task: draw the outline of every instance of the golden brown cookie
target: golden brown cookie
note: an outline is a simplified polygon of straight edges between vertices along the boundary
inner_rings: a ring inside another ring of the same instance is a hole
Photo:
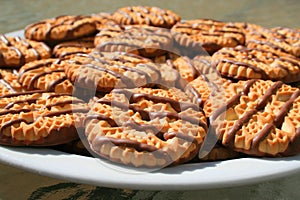
[[[191,59],[188,57],[184,56],[178,57],[174,59],[168,59],[167,63],[178,71],[182,79],[187,80],[185,81],[189,82],[204,74],[213,73],[217,73],[217,72],[211,65],[211,58],[212,57],[204,55],[206,56],[199,55],[194,58],[195,59]]]
[[[115,12],[113,14],[113,19],[117,21],[119,24],[128,25],[137,25],[135,24],[143,25],[147,25],[165,28],[170,28],[175,24],[181,19],[179,15],[178,15],[172,11],[169,10],[156,7],[142,6],[127,6],[129,7],[124,7],[119,9]]]
[[[82,122],[86,113],[89,111],[88,105],[81,100],[66,94],[47,93],[40,91],[30,91],[32,92],[27,92],[2,95],[0,98],[0,144],[18,146],[48,146],[61,144],[69,142],[78,138],[78,131],[83,129],[83,125]]]
[[[104,52],[116,52],[114,51],[123,52],[134,53],[146,57],[153,57],[158,56],[163,54],[167,51],[171,51],[173,46],[173,39],[171,34],[169,30],[157,27],[153,27],[145,25],[119,26],[111,26],[103,29],[96,35],[95,40],[95,46],[99,51]]]
[[[45,44],[41,42],[38,42],[22,38],[17,36],[18,37],[13,37],[7,36],[0,34],[0,67],[3,68],[18,68],[25,64],[26,63],[32,61],[51,57],[51,49]]]
[[[0,70],[0,95],[3,95],[7,94],[20,92],[24,90],[22,86],[18,81],[18,76],[17,72],[8,70]]]
[[[101,31],[104,28],[108,26],[110,26],[118,24],[113,18],[112,14],[111,13],[101,12],[99,13],[95,13],[91,15],[91,17],[95,22],[97,30]]]
[[[197,19],[195,20],[188,20],[179,22],[172,27],[171,31],[177,43],[182,46],[190,49],[190,51],[194,51],[199,52],[199,54],[205,50],[210,54],[212,54],[223,47],[234,47],[238,45],[244,45],[245,39],[242,29],[236,26],[232,23],[223,22],[210,19]]]
[[[75,40],[67,41],[57,44],[53,49],[53,53],[54,57],[58,58],[62,57],[66,57],[66,56],[78,53],[90,53],[93,49],[94,51],[94,37],[85,37]]]
[[[50,59],[45,59],[28,63],[23,66],[19,71],[18,80],[26,90],[41,90],[59,93],[65,93],[72,94],[74,88],[71,82],[67,78],[65,73],[64,66],[61,62],[66,62],[66,60],[53,58],[48,58]]]
[[[288,28],[278,27],[271,29],[261,26],[253,24],[246,23],[244,27],[244,31],[246,38],[246,46],[251,48],[255,48],[258,46],[261,48],[277,53],[279,52],[283,53],[287,53],[299,57],[300,55],[300,44],[299,40],[300,36],[300,31],[296,29],[292,29]]]
[[[90,16],[84,16],[80,15],[76,16],[70,15],[64,15],[48,19],[42,20],[35,23],[29,25],[25,27],[25,37],[29,39],[39,41],[43,41],[49,43],[56,43],[62,41],[71,40],[90,35],[95,33],[97,29],[96,27],[95,20]]]
[[[294,56],[285,54],[272,52],[264,49],[256,48],[249,48],[240,46],[233,48],[224,48],[215,53],[212,57],[212,63],[221,74],[225,77],[236,79],[251,79],[255,78],[260,79],[281,80],[287,83],[291,82],[295,82],[300,80],[300,60]]]
[[[93,152],[114,162],[120,163],[137,167],[163,167],[187,162],[195,157],[206,135],[207,127],[206,119],[201,109],[197,105],[192,103],[188,97],[180,90],[173,88],[167,90],[146,88],[138,88],[134,89],[115,89],[110,93],[99,99],[95,99],[89,103],[91,109],[85,121],[86,130],[85,134]]]
[[[90,54],[78,54],[71,59],[65,66],[65,71],[68,78],[77,86],[84,88],[93,89],[102,92],[107,92],[115,88],[133,88],[142,86],[157,85],[162,85],[169,87],[177,83],[179,78],[180,78],[178,72],[169,66],[161,66],[152,62],[151,60],[134,54],[130,54],[122,52],[106,53],[93,52]]]
[[[214,93],[214,96],[225,98],[223,105],[213,106],[217,104],[210,99],[200,96],[202,98],[204,110],[210,122],[210,126],[214,128],[219,139],[223,145],[235,151],[242,152],[249,155],[260,156],[286,156],[295,155],[300,152],[300,120],[299,115],[300,97],[300,90],[285,84],[279,81],[275,82],[268,80],[268,81],[253,79],[246,81],[240,81],[235,83],[224,81],[223,88],[223,92]],[[205,91],[205,83],[202,83],[202,87],[199,86],[199,82],[204,82],[200,77],[190,84],[201,94],[201,89]]]

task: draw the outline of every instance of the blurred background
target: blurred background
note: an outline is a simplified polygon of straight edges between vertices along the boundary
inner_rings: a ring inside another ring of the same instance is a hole
[[[269,27],[276,26],[299,27],[300,11],[300,0],[294,0],[225,0],[168,0],[120,0],[53,0],[49,1],[43,0],[0,0],[1,4],[0,9],[0,33],[4,33],[16,30],[22,29],[28,24],[42,19],[51,18],[59,15],[72,14],[86,14],[102,12],[112,12],[121,7],[131,5],[143,5],[158,6],[163,8],[170,9],[182,16],[183,19],[209,18],[226,21],[245,21],[258,24]]]

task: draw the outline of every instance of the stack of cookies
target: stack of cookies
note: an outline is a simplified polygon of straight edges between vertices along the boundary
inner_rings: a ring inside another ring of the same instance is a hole
[[[300,90],[296,87],[300,81],[300,30],[282,27],[268,28],[254,24],[237,22],[224,22],[208,19],[182,20],[180,16],[172,11],[155,7],[133,6],[119,9],[112,13],[102,13],[75,16],[65,15],[32,23],[24,28],[24,37],[12,37],[0,34],[0,145],[33,146],[54,148],[76,154],[91,155],[127,166],[157,168],[188,163],[230,159],[248,156],[265,157],[291,156],[300,153]]]

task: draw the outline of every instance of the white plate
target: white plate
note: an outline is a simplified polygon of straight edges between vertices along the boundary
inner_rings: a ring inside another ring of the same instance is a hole
[[[272,158],[268,159],[248,158],[243,158],[225,161],[190,164],[167,168],[154,172],[144,173],[124,168],[105,162],[100,161],[94,158],[65,153],[51,149],[29,148],[10,147],[0,146],[0,161],[4,163],[43,175],[65,180],[70,181],[100,186],[137,189],[166,190],[185,190],[227,187],[255,183],[292,174],[300,171],[300,155],[286,158]],[[11,35],[22,35],[21,30],[10,34]]]
[[[166,190],[184,190],[229,187],[232,186],[250,184],[281,177],[300,171],[300,155],[294,157],[265,159],[245,158],[223,161],[181,165],[179,166],[162,169],[156,172],[151,172],[147,173],[137,172],[136,173],[129,169],[119,169],[114,165],[107,163],[100,162],[94,158],[65,153],[49,149],[26,148],[6,147],[0,146],[0,161],[35,173],[60,179],[99,186],[137,189]]]

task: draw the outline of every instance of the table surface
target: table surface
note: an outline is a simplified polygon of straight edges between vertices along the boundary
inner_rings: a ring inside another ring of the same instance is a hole
[[[130,5],[143,5],[158,6],[164,8],[170,9],[181,15],[183,19],[209,18],[226,21],[245,21],[262,25],[267,27],[282,26],[299,28],[300,9],[300,1],[296,0],[287,0],[283,1],[277,0],[254,0],[250,1],[242,0],[234,0],[220,1],[191,0],[181,1],[177,0],[167,1],[148,0],[143,1],[137,0],[132,1],[112,0],[62,0],[40,1],[29,0],[25,1],[21,0],[1,0],[0,13],[0,34],[22,29],[28,24],[43,19],[66,14],[86,14],[102,12],[111,12],[120,7]],[[0,200],[13,199],[150,199],[162,199],[166,200],[171,199],[248,199],[285,199],[299,199],[300,195],[300,172],[283,178],[263,182],[252,185],[237,186],[228,188],[188,191],[151,191],[115,189],[75,183],[55,179],[32,173],[3,164],[0,164]]]

